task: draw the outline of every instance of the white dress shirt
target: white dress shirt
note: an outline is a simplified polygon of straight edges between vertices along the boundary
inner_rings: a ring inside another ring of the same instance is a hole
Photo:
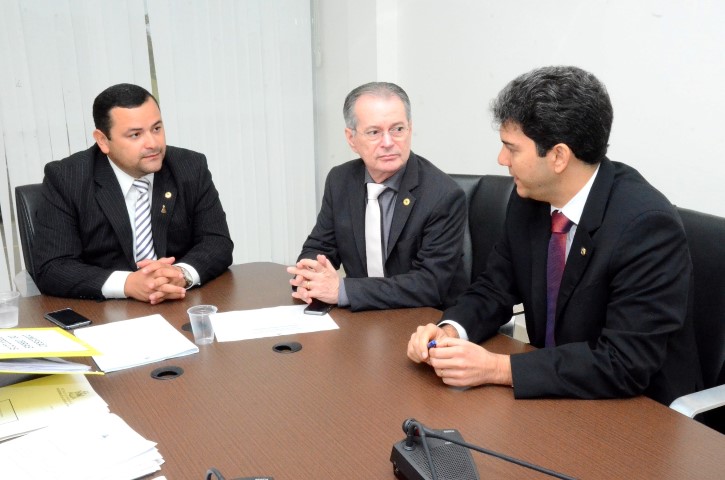
[[[129,175],[118,167],[114,162],[109,159],[108,160],[115,174],[121,190],[124,194],[132,234],[132,238],[135,238],[135,222],[130,220],[135,217],[136,202],[138,197],[138,190],[132,185],[135,178]],[[114,271],[108,278],[102,287],[101,292],[105,298],[126,298],[124,289],[128,276],[133,272],[129,271]],[[200,284],[200,277],[196,269],[189,265],[184,263],[177,263],[176,266],[184,267],[191,275],[195,285]],[[141,178],[148,179],[149,183],[148,195],[150,200],[152,197],[154,173],[150,173]],[[133,249],[134,259],[136,254],[136,246],[134,241]]]
[[[551,205],[551,214],[557,209],[566,216],[573,224],[567,235],[566,250],[567,258],[575,235],[578,223],[579,223],[589,194],[599,169],[599,164],[594,173],[583,187],[561,208]],[[450,324],[455,328],[460,338],[464,340],[468,340],[468,336],[466,331],[457,321],[450,319],[446,319],[439,322],[439,326]]]

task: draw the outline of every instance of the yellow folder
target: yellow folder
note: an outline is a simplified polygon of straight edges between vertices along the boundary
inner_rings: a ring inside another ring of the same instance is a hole
[[[91,370],[90,366],[85,364],[69,362],[63,359],[69,357],[85,357],[101,355],[99,351],[86,342],[57,327],[25,328],[0,329],[0,373],[31,373],[36,374],[59,373],[102,373]]]

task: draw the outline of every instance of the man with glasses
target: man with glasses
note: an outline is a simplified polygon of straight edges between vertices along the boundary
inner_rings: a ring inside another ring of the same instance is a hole
[[[427,160],[411,151],[412,122],[409,97],[398,85],[374,81],[356,88],[348,94],[344,104],[345,134],[351,149],[361,157],[335,167],[329,172],[317,222],[304,244],[296,265],[287,269],[295,276],[289,281],[296,289],[292,295],[309,303],[314,299],[357,310],[428,306],[443,307],[451,305],[467,284],[463,267],[462,244],[467,212],[465,194],[452,179]],[[346,272],[344,278],[336,272],[342,266]]]

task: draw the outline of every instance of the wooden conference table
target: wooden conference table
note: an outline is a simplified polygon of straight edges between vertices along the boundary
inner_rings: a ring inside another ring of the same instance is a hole
[[[144,437],[157,443],[165,462],[160,472],[170,480],[203,478],[209,466],[218,468],[227,479],[268,474],[277,480],[332,479],[395,479],[389,459],[393,444],[405,437],[400,424],[411,416],[431,429],[455,428],[471,443],[580,478],[725,479],[725,436],[646,398],[592,401],[552,399],[514,400],[511,388],[492,386],[463,390],[445,387],[428,366],[415,365],[406,358],[406,343],[417,325],[438,320],[439,311],[425,308],[355,313],[335,308],[331,313],[340,330],[200,346],[199,354],[89,378],[94,388],[116,413]],[[293,304],[284,266],[270,263],[236,265],[217,279],[188,293],[187,299],[153,306],[134,301],[116,300],[100,302],[40,296],[20,300],[20,327],[47,326],[42,313],[69,306],[93,320],[96,324],[159,313],[178,329],[187,322],[186,308],[198,304],[214,304],[224,311]],[[550,478],[544,475],[476,452],[472,454],[482,478]],[[516,353],[531,347],[500,335],[484,344],[492,351]],[[155,380],[149,373],[164,365],[183,367],[184,374],[171,380]],[[283,341],[300,341],[302,351],[284,354],[273,351],[272,346]]]

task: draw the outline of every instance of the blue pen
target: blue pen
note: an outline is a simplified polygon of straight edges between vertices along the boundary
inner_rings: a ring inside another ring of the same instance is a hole
[[[432,341],[428,342],[427,347],[428,349],[432,348],[436,348],[437,347],[437,343],[436,340],[430,340]]]

